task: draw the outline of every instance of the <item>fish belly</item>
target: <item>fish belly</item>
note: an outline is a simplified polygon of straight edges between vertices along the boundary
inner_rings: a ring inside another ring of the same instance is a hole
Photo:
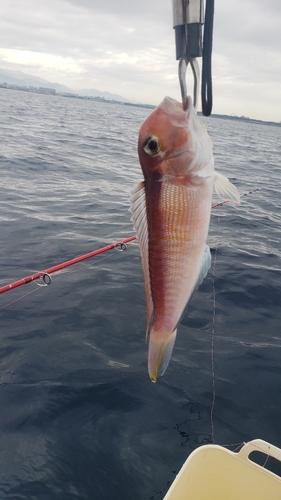
[[[157,182],[146,182],[146,196],[148,231],[148,251],[150,284],[154,313],[151,328],[153,335],[163,338],[167,337],[174,331],[186,305],[194,290],[200,270],[204,254],[209,225],[211,207],[212,189],[211,183],[203,182],[200,186],[183,185],[179,182],[169,181]]]

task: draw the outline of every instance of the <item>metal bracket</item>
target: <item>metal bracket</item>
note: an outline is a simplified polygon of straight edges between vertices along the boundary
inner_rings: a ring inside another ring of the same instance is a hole
[[[202,56],[202,28],[204,21],[204,17],[203,0],[173,0],[173,26],[175,30],[176,48],[176,59],[179,60],[179,68],[178,73],[183,105],[183,109],[187,110],[187,101],[186,72],[188,64],[190,63],[194,78],[193,93],[193,106],[197,108],[199,85],[200,75],[199,67],[196,58]]]
[[[175,30],[176,50],[176,59],[180,60],[188,51],[191,58],[200,57],[202,56],[202,27],[204,23],[204,0],[173,0],[173,26]]]

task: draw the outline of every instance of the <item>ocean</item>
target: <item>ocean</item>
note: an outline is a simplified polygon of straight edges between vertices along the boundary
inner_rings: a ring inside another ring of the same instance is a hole
[[[0,500],[161,500],[186,458],[198,446],[213,442],[234,449],[244,442],[259,437],[281,448],[280,418],[281,414],[281,206],[280,185],[281,127],[211,117],[202,119],[213,141],[216,168],[233,182],[241,193],[258,190],[242,198],[238,207],[229,204],[213,209],[208,240],[213,256],[213,267],[191,300],[180,323],[173,355],[165,375],[154,385],[147,374],[145,332],[145,295],[137,242],[128,243],[126,251],[112,250],[55,274],[49,287],[31,283],[1,295],[0,300]],[[142,177],[137,155],[137,138],[139,127],[149,113],[149,109],[0,89],[0,233],[0,286],[135,234],[129,211],[130,190]]]

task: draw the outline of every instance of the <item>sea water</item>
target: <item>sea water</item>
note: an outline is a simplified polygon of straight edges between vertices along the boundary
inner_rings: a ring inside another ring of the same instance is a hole
[[[281,403],[281,264],[280,127],[210,117],[202,118],[213,140],[216,169],[229,177],[242,193],[259,190],[242,198],[239,208],[229,205],[213,210],[209,238],[214,266],[192,299],[181,321],[172,359],[164,376],[155,385],[150,381],[147,372],[145,333],[145,299],[142,273],[137,242],[129,243],[125,252],[113,250],[53,275],[51,286],[25,285],[0,297],[0,498],[18,500],[124,500],[161,500],[187,456],[201,444],[213,442],[229,447],[259,437],[281,447],[280,421]],[[134,234],[129,209],[130,190],[142,178],[136,147],[139,127],[151,110],[143,108],[0,89],[0,286]]]

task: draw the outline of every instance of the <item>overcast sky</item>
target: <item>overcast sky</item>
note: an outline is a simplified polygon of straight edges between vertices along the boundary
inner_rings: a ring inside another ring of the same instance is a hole
[[[145,103],[158,104],[165,95],[180,99],[177,71],[178,64],[175,57],[174,31],[172,27],[172,0],[0,0],[0,68],[19,70],[56,82],[62,83],[73,89],[93,88],[119,94],[131,100]],[[281,0],[215,0],[215,12],[213,66],[214,113],[242,115],[265,120],[281,121]],[[191,75],[187,75],[189,93],[192,86]]]

